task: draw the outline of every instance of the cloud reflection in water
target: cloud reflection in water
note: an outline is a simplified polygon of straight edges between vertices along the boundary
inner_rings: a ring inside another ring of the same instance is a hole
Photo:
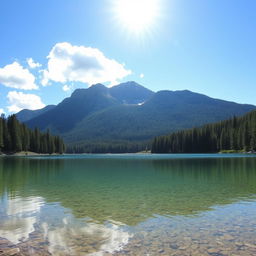
[[[128,243],[129,239],[132,235],[124,230],[126,226],[121,223],[110,222],[101,224],[92,222],[93,220],[75,218],[68,210],[59,204],[45,203],[45,200],[41,197],[23,197],[10,198],[6,197],[1,203],[4,207],[0,210],[3,217],[0,226],[0,237],[4,238],[15,244],[28,241],[31,233],[36,232],[40,233],[41,235],[48,244],[48,251],[54,255],[77,255],[77,253],[85,253],[93,256],[97,256],[101,255],[105,252],[112,253],[119,250]]]
[[[34,225],[37,221],[35,215],[39,212],[41,207],[44,203],[44,200],[40,197],[29,197],[25,198],[17,197],[15,198],[8,198],[2,210],[4,214],[4,218],[0,224],[0,237],[6,238],[14,244],[16,244],[22,241],[26,241],[29,237],[29,234],[35,231]]]

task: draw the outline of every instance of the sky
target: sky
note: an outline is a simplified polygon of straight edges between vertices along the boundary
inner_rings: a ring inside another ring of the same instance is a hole
[[[186,89],[220,99],[256,105],[256,0],[129,0],[133,5],[128,4],[126,0],[0,0],[0,113],[11,114],[25,108],[32,109],[38,109],[50,104],[57,104],[65,98],[70,96],[76,88],[86,88],[96,83],[102,83],[109,87],[122,82],[134,81],[154,91],[165,90],[182,90]]]

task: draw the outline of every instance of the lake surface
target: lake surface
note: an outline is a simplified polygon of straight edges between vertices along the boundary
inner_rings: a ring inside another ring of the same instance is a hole
[[[215,256],[230,255],[256,255],[256,157],[252,155],[153,155],[128,154],[126,155],[86,155],[43,157],[0,157],[0,251],[16,250],[24,255],[197,255],[211,255]]]

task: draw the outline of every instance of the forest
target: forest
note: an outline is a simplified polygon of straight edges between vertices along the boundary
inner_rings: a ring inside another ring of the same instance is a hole
[[[228,120],[202,126],[202,127],[178,131],[165,136],[154,137],[151,153],[214,153],[222,151],[224,152],[231,151],[242,151],[247,152],[256,150],[256,111],[253,111],[241,117],[234,117]]]
[[[48,154],[57,153],[62,154],[65,150],[65,145],[62,139],[58,136],[54,136],[50,134],[49,130],[44,133],[40,132],[38,128],[32,129],[34,130],[29,129],[26,125],[18,121],[15,115],[10,115],[7,119],[3,114],[0,118],[0,153],[4,153],[11,154],[18,152],[23,151],[27,152],[28,151],[39,153],[50,153]]]
[[[79,143],[68,144],[66,149],[66,153],[74,153],[78,154],[83,153],[136,153],[142,151],[144,151],[148,149],[150,144],[150,141],[146,142],[140,142],[142,143],[137,142],[117,141],[105,141],[101,140],[103,141],[86,141]]]

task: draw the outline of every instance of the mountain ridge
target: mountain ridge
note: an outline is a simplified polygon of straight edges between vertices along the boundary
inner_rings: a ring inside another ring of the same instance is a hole
[[[56,105],[48,105],[43,108],[35,110],[24,109],[20,111],[16,114],[17,119],[21,122],[25,122],[42,114],[48,111],[49,110],[53,109]]]
[[[182,129],[186,129],[196,127],[209,123],[227,119],[235,115],[240,116],[256,108],[256,106],[245,104],[240,104],[223,100],[215,99],[205,95],[192,92],[188,90],[174,91],[165,90],[154,92],[134,82],[127,82],[114,87],[108,88],[101,84],[97,84],[92,86],[87,89],[78,89],[73,92],[71,96],[65,99],[54,108],[25,122],[32,128],[37,127],[43,130],[49,129],[54,133],[62,136],[68,145],[74,145],[99,144],[103,141],[110,144],[118,141],[130,143],[146,143],[156,136],[165,134]]]

